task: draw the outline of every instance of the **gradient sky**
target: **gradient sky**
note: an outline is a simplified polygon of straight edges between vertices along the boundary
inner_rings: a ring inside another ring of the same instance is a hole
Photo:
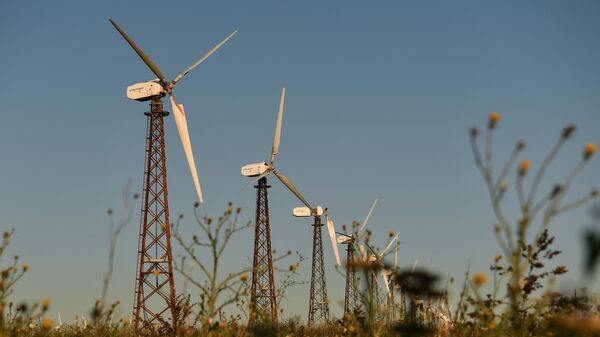
[[[125,86],[155,77],[107,21],[115,19],[171,79],[236,28],[240,31],[228,44],[177,85],[177,99],[186,105],[189,129],[206,201],[202,211],[218,216],[230,200],[243,209],[242,220],[254,219],[254,191],[239,192],[248,180],[239,173],[240,166],[268,159],[281,86],[287,89],[282,141],[277,165],[312,203],[328,207],[337,226],[364,218],[374,197],[380,200],[369,225],[379,246],[383,246],[390,228],[401,232],[401,264],[408,267],[417,257],[422,265],[446,275],[456,276],[459,284],[468,263],[472,270],[485,270],[499,249],[492,235],[494,220],[483,181],[472,160],[467,134],[471,125],[483,126],[490,111],[499,111],[503,116],[496,138],[496,167],[506,158],[517,140],[526,139],[528,146],[524,153],[535,168],[568,122],[579,127],[547,175],[546,188],[562,180],[579,159],[585,142],[600,143],[600,44],[600,4],[596,1],[488,1],[340,1],[320,2],[264,1],[126,1],[8,1],[0,5],[0,71],[2,78],[0,125],[0,228],[17,228],[8,254],[17,254],[30,264],[30,271],[17,287],[12,299],[33,301],[48,297],[66,321],[88,311],[100,293],[102,276],[107,264],[109,208],[121,209],[121,190],[130,180],[137,191],[142,186],[146,104],[127,100]],[[289,211],[299,203],[279,182],[271,179],[270,201],[273,247],[281,251],[290,249],[310,258],[312,229],[308,219],[293,218]],[[184,214],[184,231],[198,233],[191,216],[195,193],[173,121],[167,120],[166,134],[171,215]],[[586,207],[559,218],[551,228],[563,253],[555,262],[569,265],[570,273],[557,283],[560,289],[570,289],[580,284],[581,232],[590,222]],[[129,315],[132,305],[140,203],[119,241],[110,298],[122,300],[121,313]],[[252,230],[238,235],[226,257],[228,269],[235,270],[252,256]],[[600,184],[600,163],[595,159],[579,177],[567,199],[572,201]],[[308,283],[288,291],[284,316],[299,315],[306,320]],[[329,267],[327,277],[332,314],[341,316],[344,279]],[[299,268],[302,280],[309,281],[310,260]],[[326,265],[334,266],[330,245],[325,245]],[[505,202],[509,208],[516,204],[512,187]]]

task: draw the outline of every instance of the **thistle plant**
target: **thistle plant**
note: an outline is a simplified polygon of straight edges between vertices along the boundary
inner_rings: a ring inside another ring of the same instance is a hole
[[[550,186],[542,186],[542,180],[548,168],[555,159],[563,146],[572,136],[576,129],[574,125],[569,125],[564,128],[556,142],[533,175],[529,189],[525,188],[525,183],[530,174],[532,163],[527,159],[522,159],[517,166],[517,161],[526,146],[524,141],[517,142],[512,153],[501,169],[499,175],[494,175],[494,168],[492,164],[493,152],[493,135],[501,119],[501,115],[494,111],[489,117],[485,134],[485,141],[482,154],[479,143],[479,129],[473,127],[470,132],[471,146],[476,165],[483,177],[487,187],[492,207],[497,223],[494,227],[495,237],[501,248],[507,265],[503,271],[509,278],[506,286],[510,317],[515,321],[519,315],[527,313],[526,301],[531,292],[540,288],[540,279],[550,274],[557,275],[566,272],[566,268],[560,267],[550,272],[543,271],[545,266],[542,260],[548,260],[561,253],[549,248],[554,239],[548,235],[549,225],[558,216],[585,204],[598,195],[597,189],[593,189],[587,194],[569,203],[564,200],[575,179],[589,162],[596,151],[596,146],[590,143],[585,146],[579,161],[561,183]],[[519,209],[516,223],[511,223],[503,208],[503,201],[508,185],[508,173],[516,167],[515,186]],[[494,265],[499,268],[498,259]]]

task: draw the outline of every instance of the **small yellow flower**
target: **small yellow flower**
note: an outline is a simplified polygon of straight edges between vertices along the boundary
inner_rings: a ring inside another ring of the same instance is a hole
[[[389,233],[389,237],[393,237],[395,233],[394,232],[392,229]]]
[[[486,273],[478,272],[473,276],[473,283],[478,287],[482,286],[483,285],[487,282],[487,276],[484,274]]]
[[[490,326],[488,326],[490,330],[492,330],[496,329],[497,325],[495,321],[493,321],[488,325]]]
[[[160,271],[158,269],[154,269],[152,272],[153,275],[156,276],[156,277],[160,275]]]
[[[531,165],[531,164],[530,160],[525,159],[521,161],[519,165],[519,169],[518,172],[520,176],[524,176],[528,171]]]
[[[27,263],[23,263],[21,266],[22,271],[25,272],[29,269],[29,265]]]
[[[129,319],[125,318],[121,320],[123,324],[124,325],[128,325],[130,323]]]
[[[490,128],[494,128],[501,118],[501,115],[497,112],[492,112],[489,117],[489,121],[488,126]]]
[[[48,310],[50,303],[51,302],[47,299],[43,299],[41,303],[41,309],[44,311]]]
[[[245,273],[241,275],[240,278],[240,279],[242,282],[246,282],[248,279],[248,275],[249,274]]]
[[[49,319],[44,319],[41,324],[41,327],[46,330],[47,330],[51,329],[53,325],[53,321]]]
[[[295,262],[293,265],[292,263],[289,267],[289,269],[291,272],[295,272],[297,268],[297,264]]]
[[[584,158],[587,159],[591,158],[591,157],[597,150],[597,146],[593,143],[589,143],[585,145],[584,152]]]
[[[163,223],[160,225],[162,230],[165,231],[166,231],[167,225],[164,223]]]
[[[502,255],[501,254],[497,254],[495,257],[495,262],[497,262],[501,260],[502,259]]]

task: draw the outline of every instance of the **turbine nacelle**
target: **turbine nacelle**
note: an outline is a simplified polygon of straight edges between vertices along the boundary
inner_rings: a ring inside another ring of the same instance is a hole
[[[146,82],[142,82],[131,85],[127,87],[127,98],[138,101],[147,101],[156,98],[164,97],[167,93],[163,86],[158,79]]]
[[[268,171],[270,167],[267,163],[263,162],[259,163],[249,164],[241,167],[241,173],[243,176],[250,177],[254,177],[259,176],[263,174]]]
[[[313,210],[317,212],[316,213],[315,215],[313,212],[314,211],[309,208],[305,206],[301,207],[297,207],[293,209],[292,214],[296,217],[303,217],[318,216],[322,216],[323,214],[323,208],[320,206],[318,206]]]
[[[348,236],[340,236],[338,237],[337,238],[337,243],[340,244],[349,244],[353,242],[355,240],[352,237]]]

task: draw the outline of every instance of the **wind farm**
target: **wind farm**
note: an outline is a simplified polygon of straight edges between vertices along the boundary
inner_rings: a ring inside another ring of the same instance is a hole
[[[195,4],[107,3],[79,6],[8,4],[0,37],[8,48],[0,62],[8,83],[0,94],[5,103],[0,138],[5,156],[0,191],[3,239],[0,249],[0,334],[14,336],[587,336],[600,335],[597,266],[600,255],[600,208],[597,151],[600,102],[596,83],[598,47],[593,42],[600,27],[594,15],[600,8],[590,0],[579,4],[537,3],[471,4],[464,0],[449,4],[408,2],[372,4]]]

